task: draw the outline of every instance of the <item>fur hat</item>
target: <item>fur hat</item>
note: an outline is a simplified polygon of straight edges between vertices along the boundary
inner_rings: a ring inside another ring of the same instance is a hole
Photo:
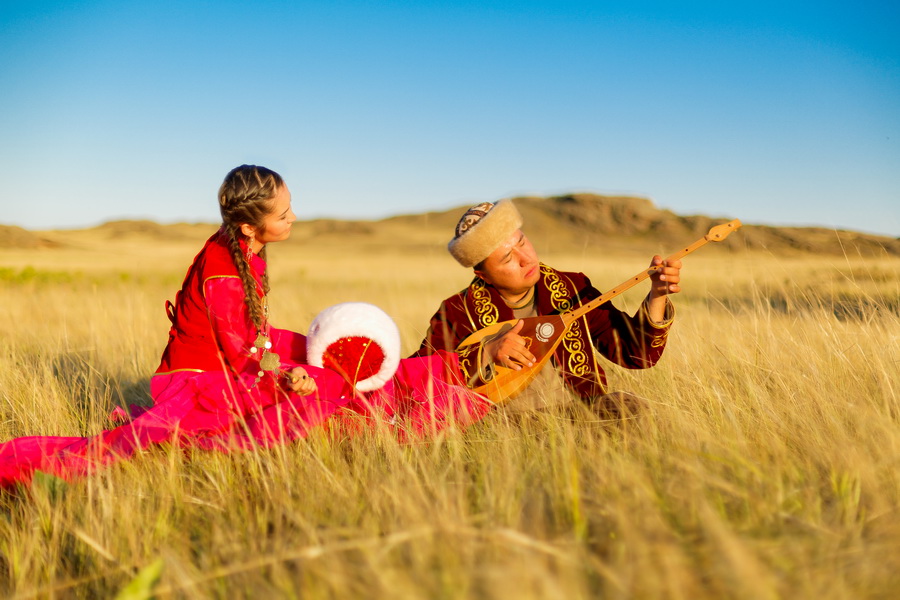
[[[511,200],[502,200],[497,203],[484,202],[468,209],[457,224],[454,237],[448,244],[448,249],[451,254],[463,267],[470,268],[483,261],[511,235],[523,225],[522,217]]]
[[[379,308],[371,304],[359,302],[348,302],[331,306],[319,313],[311,323],[307,339],[307,359],[310,365],[327,368],[339,373],[360,392],[376,390],[384,386],[394,375],[399,365],[401,344],[399,330],[391,318]]]

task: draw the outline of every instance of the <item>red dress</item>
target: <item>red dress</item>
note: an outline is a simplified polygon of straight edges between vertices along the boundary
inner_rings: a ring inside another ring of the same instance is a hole
[[[0,488],[29,483],[36,469],[68,480],[89,473],[98,467],[129,456],[151,444],[168,443],[221,451],[265,447],[302,437],[310,428],[326,423],[339,432],[352,432],[374,420],[383,420],[402,439],[426,435],[454,423],[464,426],[481,418],[491,407],[486,399],[463,386],[456,354],[441,352],[430,357],[402,359],[395,374],[381,389],[360,394],[334,371],[306,365],[306,337],[295,332],[268,327],[269,351],[280,356],[277,370],[260,370],[261,349],[254,348],[259,333],[253,324],[244,301],[244,290],[228,249],[226,236],[221,229],[208,240],[188,271],[174,305],[167,303],[167,311],[172,322],[169,340],[151,384],[152,408],[134,408],[126,424],[90,437],[35,436],[18,438],[0,445]],[[317,381],[317,394],[302,396],[285,390],[279,374],[300,365]],[[251,266],[258,283],[265,268],[264,260],[253,254]]]

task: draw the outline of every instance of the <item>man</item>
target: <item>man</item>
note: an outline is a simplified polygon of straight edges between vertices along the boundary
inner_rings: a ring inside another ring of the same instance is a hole
[[[534,364],[536,358],[529,350],[527,340],[519,335],[521,322],[505,333],[459,349],[458,345],[472,333],[495,323],[533,316],[557,314],[587,302],[601,295],[584,274],[558,271],[540,262],[532,245],[521,229],[523,219],[510,199],[494,203],[483,203],[469,209],[458,222],[453,239],[448,244],[449,253],[465,268],[474,268],[474,278],[467,288],[443,301],[431,322],[417,355],[428,355],[437,350],[458,351],[461,366],[471,387],[483,386],[493,377],[495,364],[518,370]],[[652,277],[650,293],[634,316],[629,316],[607,302],[577,320],[566,334],[550,360],[557,369],[545,368],[535,382],[506,405],[508,410],[530,410],[564,402],[572,392],[589,405],[617,416],[635,409],[639,399],[624,393],[608,394],[606,377],[597,355],[625,368],[640,369],[654,366],[661,356],[675,311],[667,296],[679,292],[681,261],[665,261],[655,255],[650,266],[663,265]]]

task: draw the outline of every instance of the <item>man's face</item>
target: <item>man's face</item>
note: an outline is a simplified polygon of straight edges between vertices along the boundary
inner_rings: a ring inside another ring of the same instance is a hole
[[[521,230],[517,230],[492,253],[474,273],[480,277],[487,283],[494,286],[504,297],[514,298],[523,294],[537,283],[540,276],[538,257],[531,243]]]

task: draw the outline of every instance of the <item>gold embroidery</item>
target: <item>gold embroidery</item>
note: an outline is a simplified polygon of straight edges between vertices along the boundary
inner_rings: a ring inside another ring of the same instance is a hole
[[[553,308],[561,312],[569,310],[572,306],[568,291],[564,283],[553,270],[541,263],[541,272],[544,277],[544,282],[550,293],[551,304]]]
[[[581,322],[579,319],[566,333],[563,343],[570,355],[567,364],[569,372],[578,376],[584,376],[590,374],[590,369],[587,363],[587,356],[585,352],[583,340],[581,333]]]
[[[220,279],[231,278],[240,279],[240,277],[232,275],[213,275],[203,280],[202,292],[204,299],[206,298],[205,293],[206,295],[206,283],[213,279]],[[177,303],[177,297],[176,300]]]
[[[574,375],[581,376],[588,375],[591,371],[587,361],[588,356],[585,350],[582,330],[583,317],[571,326],[563,338],[562,344],[569,356],[567,363],[567,370]],[[542,264],[541,271],[544,277],[544,283],[550,292],[551,307],[560,312],[568,310],[572,307],[572,298],[575,294],[575,290],[570,290],[565,282],[561,280],[555,271]]]
[[[165,372],[158,372],[153,374],[153,376],[169,375],[174,373],[183,372],[188,372],[203,373],[204,371],[200,369],[190,368],[178,368],[180,369],[175,369]]]
[[[666,342],[669,331],[670,330],[666,330],[663,334],[653,337],[650,345],[654,348],[658,348],[664,346]]]
[[[481,327],[488,326],[498,322],[498,308],[492,304],[489,292],[485,288],[485,282],[479,278],[474,281],[470,287],[476,312],[481,322]]]
[[[478,372],[477,362],[480,353],[478,351],[479,345],[475,344],[462,348],[457,351],[459,358],[460,369],[465,373],[467,378]]]
[[[670,326],[674,319],[674,305],[667,299],[664,315],[664,322],[660,323],[655,322],[650,316],[648,305],[649,298],[642,303],[640,310],[643,320],[650,325],[653,329],[660,330],[666,329]]]

